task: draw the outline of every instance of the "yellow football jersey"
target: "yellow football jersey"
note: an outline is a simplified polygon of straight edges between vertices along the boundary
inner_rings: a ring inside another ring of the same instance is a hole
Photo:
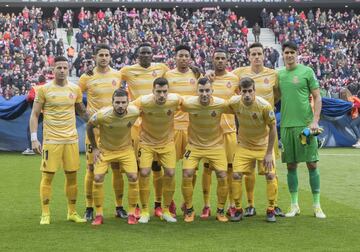
[[[152,93],[153,83],[156,78],[163,77],[164,75],[169,69],[165,64],[161,63],[152,63],[147,69],[137,64],[130,66],[124,66],[120,71],[121,79],[126,81],[130,95],[130,99],[134,100],[143,95],[147,95]]]
[[[235,90],[238,89],[239,80],[237,76],[234,74],[230,72],[225,72],[227,73],[221,76],[215,76],[214,80],[212,84],[214,90],[213,95],[220,98],[227,100],[231,98],[231,97],[235,95]],[[235,118],[234,115],[226,114],[222,115],[221,126],[224,133],[236,132]]]
[[[140,128],[140,143],[147,145],[157,146],[161,146],[165,145],[174,140],[174,115],[176,110],[178,110],[182,99],[179,95],[169,93],[165,104],[161,105],[156,104],[153,94],[142,96],[135,100],[132,104],[136,105],[141,111],[141,118],[142,120]]]
[[[272,69],[264,67],[263,71],[257,74],[252,71],[250,66],[246,66],[248,67],[241,67],[234,70],[233,73],[240,79],[244,77],[248,77],[252,78],[255,82],[255,89],[256,95],[261,97],[268,101],[272,106],[273,108],[274,106],[274,94],[273,90],[275,88],[273,87],[278,88],[277,73],[274,69]]]
[[[97,71],[97,68],[94,69],[94,74],[91,76],[84,74],[80,77],[79,81],[79,85],[83,93],[87,92],[87,112],[91,115],[98,111],[100,109],[104,107],[111,106],[112,102],[112,97],[114,90],[120,87],[121,77],[120,73],[112,68],[106,73],[101,73]]]
[[[267,148],[268,141],[269,127],[275,124],[276,122],[275,114],[271,105],[271,104],[264,99],[258,96],[256,96],[254,103],[250,106],[245,106],[241,100],[241,96],[234,96],[229,100],[229,105],[235,114],[238,120],[239,124],[238,137],[238,141],[239,145],[245,148],[256,150],[262,150]]]
[[[134,124],[140,114],[139,109],[135,106],[129,105],[127,109],[127,114],[123,116],[120,116],[115,113],[113,107],[107,107],[100,110],[92,116],[89,122],[95,126],[99,127],[100,134],[99,143],[99,147],[107,150],[111,150],[115,151],[123,149],[128,147],[132,145],[131,132],[131,128]]]
[[[78,139],[78,136],[76,128],[75,103],[82,103],[82,94],[80,88],[76,85],[69,82],[63,86],[57,85],[52,81],[40,87],[37,91],[35,101],[42,104],[43,114],[44,118],[43,123],[43,144],[62,144],[77,143]]]
[[[176,93],[180,95],[190,96],[196,95],[197,83],[197,79],[194,73],[190,69],[185,73],[179,72],[178,69],[174,69],[165,73],[164,78],[168,79],[169,85],[169,92]],[[178,110],[175,114],[175,119],[174,126],[175,130],[187,130],[189,121],[188,114]]]
[[[189,144],[199,148],[210,148],[223,147],[223,131],[220,124],[221,120],[222,113],[229,113],[229,108],[227,103],[224,99],[213,97],[212,100],[208,106],[204,106],[200,104],[198,96],[189,96],[187,97],[183,97],[183,102],[181,107],[184,112],[188,112],[189,116],[188,139]]]

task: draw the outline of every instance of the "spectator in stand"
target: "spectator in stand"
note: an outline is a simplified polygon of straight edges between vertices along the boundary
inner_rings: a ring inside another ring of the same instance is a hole
[[[255,40],[255,42],[259,42],[260,40],[259,36],[260,38],[261,29],[258,23],[255,23],[255,24],[252,29],[252,32],[254,36]]]

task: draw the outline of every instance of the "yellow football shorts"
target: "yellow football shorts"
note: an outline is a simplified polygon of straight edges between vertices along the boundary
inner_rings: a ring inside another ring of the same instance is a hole
[[[85,134],[85,143],[86,157],[86,161],[87,165],[93,165],[94,163],[93,147],[90,142],[88,138],[87,134]],[[94,128],[95,139],[97,144],[98,146],[99,144],[99,130],[98,128]]]
[[[113,151],[104,149],[101,149],[101,153],[100,158],[94,166],[94,174],[105,174],[108,170],[109,164],[112,163],[119,163],[121,170],[125,171],[127,173],[137,173],[137,164],[136,159],[133,148],[131,147],[125,149]]]
[[[178,160],[182,159],[185,152],[185,149],[187,145],[188,141],[188,135],[187,130],[175,130],[174,135],[174,139],[176,151],[176,160]]]
[[[242,147],[238,145],[235,153],[233,165],[233,172],[240,172],[245,174],[250,173],[254,171],[256,164],[257,166],[259,176],[260,175],[265,175],[266,173],[265,166],[264,168],[263,161],[266,151],[267,150],[252,150]],[[274,165],[270,173],[274,173],[274,175],[276,171],[275,164],[275,155],[273,150],[273,155]]]
[[[237,137],[236,132],[232,132],[230,133],[225,133],[224,136],[224,142],[227,159],[228,164],[232,164],[233,163],[234,155],[236,150],[237,142]]]
[[[174,141],[169,143],[163,146],[151,146],[140,143],[139,145],[138,156],[140,170],[142,168],[150,168],[154,159],[154,157],[156,157],[162,167],[167,168],[175,168],[176,164],[176,153]]]
[[[183,157],[183,169],[196,169],[201,159],[206,159],[206,162],[208,162],[210,166],[219,171],[226,171],[227,169],[227,160],[226,153],[224,149],[225,148],[212,148],[204,149],[198,148],[189,144],[186,148],[185,153]]]
[[[79,151],[78,143],[73,143],[71,144],[44,144],[42,152],[42,160],[40,170],[47,172],[56,172],[60,166],[66,171],[70,172],[71,171],[76,171],[80,168]]]

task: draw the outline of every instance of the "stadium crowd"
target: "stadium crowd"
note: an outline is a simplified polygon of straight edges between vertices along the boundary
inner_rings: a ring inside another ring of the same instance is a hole
[[[68,10],[63,14],[56,7],[51,18],[44,18],[42,9],[33,7],[29,9],[25,7],[19,15],[0,13],[0,95],[8,99],[15,95],[25,94],[37,83],[40,75],[48,79],[53,79],[52,67],[55,55],[67,55],[71,64],[70,77],[73,70],[78,77],[94,64],[92,57],[95,44],[101,42],[109,44],[112,49],[112,66],[117,69],[136,63],[135,50],[139,42],[148,41],[154,46],[154,61],[165,62],[170,68],[174,68],[174,48],[177,44],[184,43],[190,45],[193,50],[194,63],[203,70],[211,68],[211,56],[217,46],[226,49],[229,53],[228,71],[249,64],[246,55],[248,28],[248,22],[245,17],[237,16],[234,11],[217,8],[205,8],[201,10],[167,11],[156,9],[130,10],[119,8],[113,11],[109,9],[90,12],[82,8],[75,18],[73,11]],[[275,34],[275,42],[280,43],[289,39],[294,41],[299,45],[301,58],[299,62],[312,66],[324,90],[329,94],[338,94],[342,85],[358,85],[359,75],[359,16],[352,12],[334,13],[330,10],[326,12],[319,9],[314,13],[310,10],[307,14],[295,10],[287,11],[280,10],[275,15],[264,10],[260,14],[263,26],[271,27]],[[278,66],[279,52],[272,48],[265,48],[265,66],[273,68]],[[57,30],[60,26],[65,28],[68,45],[75,38],[78,48],[71,47],[65,51],[64,40],[57,38]],[[73,25],[80,27],[80,31],[74,34]]]
[[[297,43],[299,47],[299,62],[312,67],[318,78],[321,86],[328,95],[338,98],[340,89],[345,86],[358,86],[360,77],[359,66],[359,59],[360,39],[359,34],[360,16],[355,14],[353,10],[348,12],[335,12],[331,10],[325,11],[318,8],[314,13],[311,9],[307,14],[303,11],[299,12],[294,9],[287,11],[279,10],[276,14],[270,13],[269,15],[265,14],[266,18],[266,25],[273,29],[275,36],[275,43],[281,43],[284,41],[291,40]]]

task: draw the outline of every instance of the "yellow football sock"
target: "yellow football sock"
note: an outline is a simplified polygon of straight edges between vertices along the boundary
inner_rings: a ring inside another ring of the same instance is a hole
[[[192,182],[193,188],[195,188],[197,177],[196,171],[193,175],[193,179]]]
[[[228,192],[229,204],[230,206],[234,206],[234,201],[232,191],[232,183],[233,177],[232,170],[228,170],[227,173],[227,177],[229,190]]]
[[[275,205],[275,201],[277,192],[277,183],[276,178],[275,178],[271,180],[267,180],[267,191],[268,205],[269,203],[268,208],[273,209],[274,209]]]
[[[209,168],[205,168],[204,166],[202,177],[202,184],[203,194],[204,206],[210,206],[210,196],[211,184],[211,180],[212,170]]]
[[[217,186],[217,197],[218,199],[217,208],[222,209],[224,208],[227,198],[228,194],[228,187],[227,178],[217,178],[218,183]]]
[[[93,207],[93,186],[94,176],[94,172],[88,169],[87,168],[86,172],[84,184],[85,188],[86,202],[86,207]]]
[[[158,171],[153,171],[153,183],[155,195],[155,202],[162,202],[162,182],[163,174],[162,170]]]
[[[192,177],[183,177],[182,182],[182,192],[185,204],[187,209],[192,208],[193,204],[192,206],[193,188],[192,181]]]
[[[140,176],[139,181],[140,200],[140,201],[142,205],[142,210],[146,212],[149,212],[149,203],[150,187],[149,189],[150,177],[148,176]]]
[[[76,172],[72,172],[70,173],[65,173],[65,191],[68,201],[68,213],[71,214],[75,212],[76,211],[75,206],[76,206],[77,192],[78,188],[77,187],[77,174]]]
[[[233,197],[234,202],[235,206],[237,209],[241,209],[242,207],[242,179],[235,180],[233,179],[231,184]]]
[[[164,206],[163,204],[164,210],[164,211],[168,211],[169,209],[170,204],[173,199],[173,197],[175,190],[175,185],[174,180],[175,182],[175,178],[174,176],[170,177],[165,175],[163,177],[163,198]]]
[[[278,206],[278,178],[277,174],[275,178],[276,186],[276,193],[274,194],[276,194],[274,202],[274,206]]]
[[[247,196],[248,206],[250,206],[254,207],[254,199],[255,181],[255,172],[253,172],[253,173],[245,175],[245,184]]]
[[[49,204],[51,197],[51,185],[54,175],[54,173],[47,173],[43,172],[42,175],[40,186],[40,194],[42,213],[43,215],[47,215],[50,214],[49,208]]]
[[[103,215],[103,211],[104,193],[103,182],[100,182],[98,183],[94,181],[93,184],[93,195],[94,203],[96,210],[96,215]]]
[[[130,214],[134,214],[136,205],[137,205],[139,194],[139,185],[138,181],[132,182],[129,181],[128,186],[128,210]]]
[[[115,201],[116,207],[119,207],[123,205],[123,200],[124,186],[124,182],[122,173],[121,173],[119,168],[117,169],[112,169],[113,173],[112,174],[112,184],[115,196]]]

